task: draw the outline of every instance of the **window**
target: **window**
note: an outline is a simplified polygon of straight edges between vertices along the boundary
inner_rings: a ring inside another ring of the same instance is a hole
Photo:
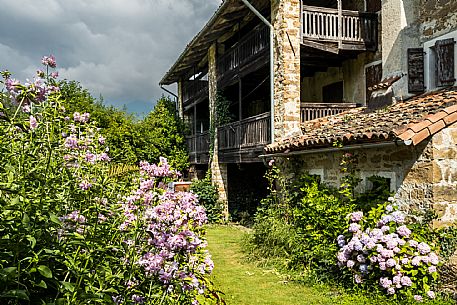
[[[437,88],[451,86],[455,85],[456,79],[455,74],[457,61],[455,61],[456,53],[455,45],[457,38],[457,31],[451,32],[435,39],[425,42],[424,45],[423,50],[425,54],[424,67],[424,76],[426,89],[429,91]]]
[[[450,39],[437,40],[433,49],[435,57],[435,82],[436,87],[451,86],[455,83],[454,70],[454,50],[455,40],[452,38],[448,38]]]

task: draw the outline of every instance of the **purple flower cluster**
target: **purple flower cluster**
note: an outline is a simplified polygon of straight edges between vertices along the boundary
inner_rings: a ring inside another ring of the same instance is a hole
[[[412,232],[405,223],[407,215],[392,205],[387,205],[385,212],[377,223],[377,227],[363,229],[363,212],[356,212],[349,215],[350,223],[348,229],[349,234],[338,236],[337,243],[340,249],[337,255],[338,266],[350,269],[354,276],[354,281],[359,284],[366,280],[378,278],[378,283],[387,293],[391,295],[411,289],[416,278],[411,275],[423,274],[434,277],[438,276],[436,267],[440,262],[438,256],[434,253],[429,245],[411,238]],[[431,299],[435,295],[433,291],[427,289],[426,293]],[[422,277],[416,280],[422,282]]]
[[[90,115],[89,113],[85,113],[81,114],[79,112],[75,112],[73,115],[74,121],[76,122],[83,123],[87,123],[89,121]]]
[[[197,205],[197,197],[192,193],[186,192],[172,193],[168,192],[160,197],[160,202],[158,206],[148,208],[145,213],[147,226],[146,230],[149,235],[148,244],[152,246],[152,250],[145,254],[138,263],[142,266],[148,276],[156,276],[163,284],[178,286],[184,291],[195,291],[202,293],[205,287],[197,279],[212,272],[213,266],[209,253],[204,250],[207,245],[198,232],[207,221],[206,214],[203,208]],[[181,263],[183,259],[190,261],[186,264]]]
[[[151,177],[173,177],[176,175],[176,171],[172,170],[166,158],[162,157],[160,157],[160,161],[158,165],[154,164],[150,164],[146,161],[144,161],[140,162],[140,172],[147,175]]]
[[[52,55],[48,55],[50,56],[43,56],[42,60],[42,64],[46,66],[48,66],[52,68],[56,68],[56,60],[54,56]]]

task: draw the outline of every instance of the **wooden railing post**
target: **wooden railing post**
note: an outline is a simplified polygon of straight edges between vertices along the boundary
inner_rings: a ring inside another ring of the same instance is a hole
[[[338,0],[338,43],[340,50],[342,47],[342,43],[343,43],[342,39],[343,35],[342,34],[343,28],[343,24],[342,5],[342,0]]]

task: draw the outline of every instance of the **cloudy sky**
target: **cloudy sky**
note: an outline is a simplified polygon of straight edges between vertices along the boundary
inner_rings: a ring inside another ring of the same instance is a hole
[[[96,97],[102,95],[106,103],[121,107],[125,104],[129,112],[146,113],[152,109],[154,103],[164,92],[158,87],[158,82],[175,61],[186,45],[211,17],[222,0],[0,0],[0,70],[9,69],[19,79],[24,80],[33,76],[39,67],[42,55],[55,54],[61,78],[78,81]]]

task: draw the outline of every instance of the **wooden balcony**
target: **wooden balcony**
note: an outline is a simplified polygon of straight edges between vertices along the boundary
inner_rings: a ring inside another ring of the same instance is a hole
[[[191,80],[183,82],[182,88],[182,92],[183,106],[185,107],[208,96],[208,81],[204,80]]]
[[[353,103],[311,103],[302,102],[300,106],[300,116],[301,122],[303,122],[312,120],[341,113],[357,107],[360,105]]]
[[[373,13],[343,10],[340,17],[338,9],[327,8],[302,5],[302,43],[307,46],[319,48],[332,52],[337,53],[341,50],[354,50],[363,51],[376,49],[377,41],[377,32],[378,24],[377,15]]]
[[[258,157],[262,152],[265,145],[270,144],[271,136],[271,127],[270,112],[259,115],[218,127],[217,132],[219,161],[225,163],[239,163],[260,162]],[[301,103],[300,117],[302,122],[337,114],[353,109],[360,105],[352,103]],[[208,131],[191,137],[187,137],[187,144],[190,157],[190,162],[194,164],[201,164],[208,163],[210,144],[210,137]]]
[[[209,159],[210,137],[209,132],[205,132],[195,135],[186,137],[186,142],[189,154],[190,163],[197,164],[201,164],[208,163]]]
[[[218,128],[218,141],[219,151],[225,151],[225,150],[249,148],[261,145],[262,146],[268,144],[270,141],[270,113],[268,112],[263,114],[252,117],[236,122],[222,126]]]
[[[260,24],[244,37],[234,46],[225,52],[217,61],[218,81],[222,86],[228,83],[238,76],[243,76],[258,69],[269,61],[268,51],[269,49],[269,29],[265,24]]]

